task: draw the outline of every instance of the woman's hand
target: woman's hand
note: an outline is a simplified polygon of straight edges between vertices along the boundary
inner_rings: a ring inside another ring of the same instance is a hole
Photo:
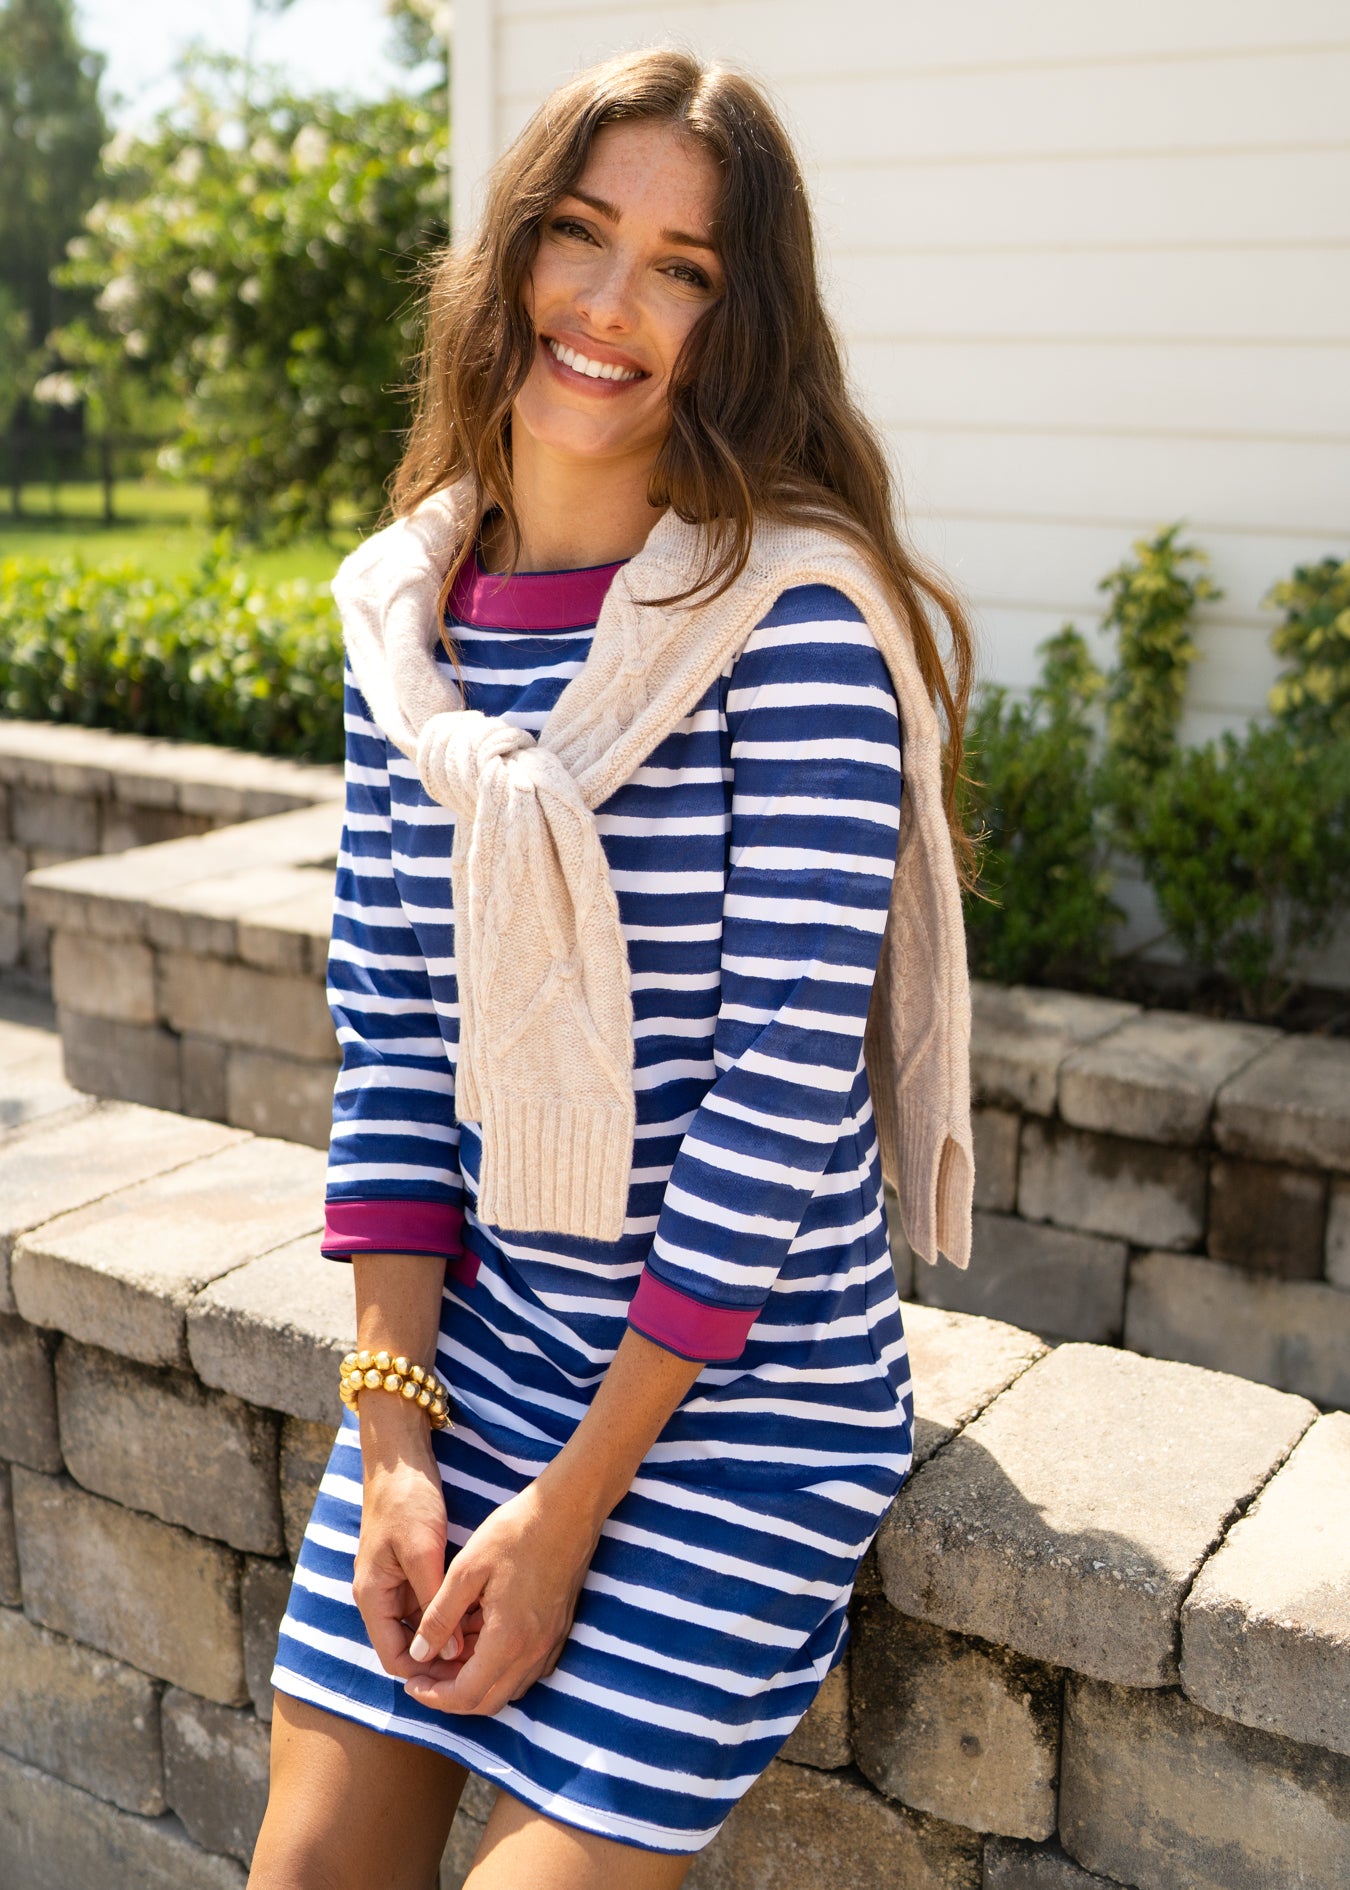
[[[425,1607],[414,1649],[426,1657],[416,1666],[389,1670],[409,1673],[404,1689],[419,1703],[448,1712],[489,1715],[520,1696],[556,1666],[571,1628],[579,1593],[599,1539],[600,1522],[582,1506],[557,1503],[546,1474],[490,1514],[456,1555],[434,1599]]]
[[[408,1649],[424,1609],[441,1587],[445,1575],[446,1509],[440,1474],[424,1413],[391,1397],[372,1397],[359,1401],[364,1485],[361,1529],[354,1570],[353,1595],[375,1652],[386,1672],[402,1680],[421,1671]],[[447,1633],[444,1637],[458,1655],[463,1649],[458,1637]]]

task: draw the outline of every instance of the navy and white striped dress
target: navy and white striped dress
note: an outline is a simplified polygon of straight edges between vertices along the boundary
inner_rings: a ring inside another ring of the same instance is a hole
[[[901,787],[897,709],[883,662],[856,608],[832,589],[786,591],[691,714],[596,814],[629,950],[635,1018],[637,1133],[625,1233],[614,1245],[487,1227],[475,1216],[480,1136],[452,1112],[458,1020],[449,866],[453,823],[379,731],[348,679],[347,822],[338,875],[329,990],[342,1048],[329,1168],[327,1252],[395,1251],[447,1256],[436,1368],[453,1389],[457,1429],[434,1435],[455,1546],[549,1461],[579,1422],[626,1328],[706,1365],[605,1526],[558,1668],[492,1717],[445,1714],[416,1704],[376,1660],[350,1592],[362,1505],[358,1427],[346,1413],[302,1547],[272,1677],[278,1690],[449,1755],[554,1819],[642,1847],[687,1854],[705,1845],[799,1720],[843,1648],[855,1569],[911,1464],[912,1388],[882,1210],[879,1159],[862,1056],[863,1027],[889,899]],[[535,732],[584,658],[613,568],[488,580],[471,564],[450,606],[469,704]]]

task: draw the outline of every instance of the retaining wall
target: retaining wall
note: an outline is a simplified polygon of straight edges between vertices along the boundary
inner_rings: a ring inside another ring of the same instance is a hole
[[[1052,1338],[1088,1341],[1229,1370],[1334,1407],[1350,1406],[1350,1043],[1051,991],[976,985],[973,1045],[977,1205],[974,1258],[968,1274],[896,1261],[920,1302],[1006,1319]],[[317,804],[209,833],[35,869],[26,880],[27,924],[51,933],[52,978],[70,1078],[86,1090],[326,1146],[337,1049],[322,990],[341,811],[332,771],[291,769],[299,778],[256,783],[248,810],[259,815],[282,792],[327,796]],[[158,775],[101,762],[121,796],[169,777],[181,752],[201,771],[200,752],[156,744]],[[286,766],[213,756],[221,772]],[[199,777],[185,775],[176,791],[201,806]]]
[[[1084,1343],[1056,1347],[1004,1322],[911,1304],[918,1464],[858,1582],[851,1656],[689,1878],[694,1890],[1073,1890],[1114,1883],[1150,1890],[1340,1890],[1350,1865],[1350,1417],[1230,1376]],[[63,1085],[55,1039],[36,1019],[0,1031],[0,1831],[5,1890],[239,1890],[265,1798],[270,1654],[295,1552],[337,1417],[335,1366],[351,1335],[350,1274],[317,1255],[323,1161],[319,1152],[205,1120],[84,1096]],[[475,1782],[447,1850],[442,1890],[460,1883],[492,1795]]]

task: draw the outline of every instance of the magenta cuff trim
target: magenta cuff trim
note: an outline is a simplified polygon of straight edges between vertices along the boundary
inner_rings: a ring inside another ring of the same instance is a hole
[[[711,1363],[733,1360],[739,1356],[761,1308],[727,1308],[710,1306],[669,1285],[645,1269],[629,1307],[628,1323],[645,1337],[684,1358]]]
[[[478,1271],[477,1257],[465,1252],[462,1243],[463,1213],[447,1203],[413,1199],[372,1199],[326,1203],[322,1253],[326,1258],[348,1260],[355,1254],[375,1252],[442,1255],[450,1261],[455,1277],[471,1285]]]

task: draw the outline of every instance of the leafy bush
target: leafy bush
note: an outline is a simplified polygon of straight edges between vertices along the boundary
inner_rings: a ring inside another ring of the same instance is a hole
[[[966,729],[973,778],[967,789],[967,817],[980,832],[980,891],[966,898],[966,925],[972,969],[979,975],[1010,982],[1097,982],[1108,964],[1110,934],[1122,915],[1111,899],[1093,749],[1094,733],[1091,706],[1105,685],[1079,632],[1069,625],[1039,647],[1042,675],[1023,704],[998,685],[985,689]]]
[[[109,415],[134,407],[129,382],[176,397],[184,427],[170,463],[207,483],[214,519],[258,538],[327,530],[335,504],[349,504],[369,520],[382,510],[385,482],[400,456],[408,406],[400,390],[418,334],[412,287],[416,269],[445,237],[448,156],[445,116],[435,102],[402,98],[352,105],[328,96],[248,96],[239,67],[218,59],[199,64],[185,97],[143,138],[120,134],[106,152],[110,194],[91,209],[58,279],[97,298],[94,316],[62,332],[59,345]]]
[[[1135,540],[1133,554],[1097,586],[1111,597],[1100,628],[1117,631],[1117,661],[1107,689],[1105,790],[1123,827],[1129,826],[1133,797],[1173,755],[1188,673],[1197,653],[1189,631],[1197,603],[1223,595],[1203,572],[1186,569],[1207,563],[1206,553],[1178,542],[1181,523],[1173,523],[1148,540]]]
[[[1315,565],[1296,567],[1291,577],[1274,585],[1265,601],[1284,608],[1284,620],[1272,635],[1272,648],[1288,662],[1270,694],[1270,708],[1280,720],[1310,735],[1333,741],[1350,737],[1350,562],[1327,556]]]
[[[90,570],[79,564],[12,558],[0,562],[0,714],[205,742],[322,761],[342,758],[342,652],[337,614],[329,596],[300,581],[262,588],[218,546],[191,577],[162,580],[127,566]]]
[[[1194,964],[1232,979],[1247,1016],[1275,1016],[1296,985],[1290,965],[1295,953],[1325,944],[1350,898],[1350,746],[1309,741],[1292,728],[1251,725],[1241,734],[1229,733],[1200,747],[1180,752],[1157,774],[1141,803],[1133,846],[1169,928]]]

